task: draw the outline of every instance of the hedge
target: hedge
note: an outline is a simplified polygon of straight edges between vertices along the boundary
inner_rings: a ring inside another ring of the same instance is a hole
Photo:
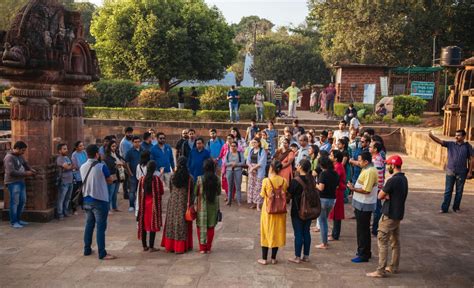
[[[87,104],[89,106],[120,107],[124,107],[131,101],[137,97],[140,91],[145,86],[139,86],[134,82],[130,80],[102,80],[92,84],[92,87],[98,92],[95,94],[85,93],[88,97]]]
[[[405,117],[409,117],[410,115],[417,116],[422,116],[427,102],[419,97],[406,95],[400,95],[394,97],[394,107],[393,114],[394,116],[401,115]]]
[[[99,107],[85,107],[85,118],[91,118],[114,119],[130,119],[149,120],[172,121],[211,121],[224,122],[230,119],[228,110],[199,110],[196,116],[192,116],[192,110],[187,109],[167,108],[121,108]],[[249,120],[255,117],[255,107],[249,104],[240,106],[240,115],[242,120]],[[273,118],[277,107],[271,103],[265,102],[264,118],[268,120]]]
[[[374,113],[374,105],[370,104],[358,103],[352,103],[354,104],[354,108],[358,111],[365,110],[364,116],[365,115],[369,115]],[[345,112],[349,105],[348,103],[335,103],[334,106],[334,114],[339,117],[343,117],[345,114]],[[359,115],[358,116],[359,118],[363,118]]]

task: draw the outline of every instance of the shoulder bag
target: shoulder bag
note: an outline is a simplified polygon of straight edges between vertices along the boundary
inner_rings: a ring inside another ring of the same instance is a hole
[[[100,161],[96,161],[92,163],[91,166],[86,174],[86,176],[84,180],[80,186],[79,186],[75,192],[75,194],[71,201],[77,206],[81,206],[83,203],[83,191],[82,191],[84,186],[93,167],[97,165],[99,162]]]
[[[190,196],[192,187],[191,186],[191,180],[189,177],[188,184],[188,192],[187,209],[185,215],[185,220],[190,222],[194,221],[197,217],[197,214],[195,210],[194,205],[191,205],[190,200],[191,197]]]
[[[270,178],[268,178],[268,182],[269,181],[272,188],[271,196],[267,198],[267,201],[266,210],[268,214],[283,214],[287,212],[286,201],[286,194],[282,192],[283,188],[283,185],[279,186],[276,190]]]

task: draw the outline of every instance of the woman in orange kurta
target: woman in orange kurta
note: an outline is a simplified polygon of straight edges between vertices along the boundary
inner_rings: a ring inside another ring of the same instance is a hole
[[[281,176],[287,180],[288,184],[293,177],[293,164],[295,157],[295,156],[294,152],[290,149],[289,144],[290,146],[290,142],[288,139],[284,138],[283,140],[282,138],[281,146],[276,153],[274,158],[282,163],[283,167],[279,174]]]

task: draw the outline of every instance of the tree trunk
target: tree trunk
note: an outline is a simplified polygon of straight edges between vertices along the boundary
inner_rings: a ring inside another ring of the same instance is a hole
[[[160,87],[161,90],[166,93],[167,91],[168,93],[171,88],[169,84],[170,79],[159,79],[159,83]]]

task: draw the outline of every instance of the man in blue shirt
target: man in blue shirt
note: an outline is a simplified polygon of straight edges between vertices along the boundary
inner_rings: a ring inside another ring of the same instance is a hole
[[[239,100],[240,98],[238,90],[236,89],[234,85],[233,84],[231,88],[229,91],[227,96],[227,100],[229,100],[230,122],[239,122],[240,118],[239,117]],[[235,118],[234,116],[235,113]]]
[[[142,149],[140,144],[141,140],[139,136],[134,136],[132,140],[133,145],[132,149],[130,149],[125,157],[125,160],[127,164],[127,168],[129,175],[130,173],[129,180],[129,207],[128,212],[134,212],[135,208],[135,200],[138,184],[138,180],[136,177],[136,170],[140,160]]]
[[[157,169],[160,170],[161,177],[166,187],[168,187],[172,173],[175,168],[175,164],[172,149],[170,145],[166,144],[166,135],[162,132],[157,133],[158,144],[154,146],[151,150],[151,160],[154,160],[157,164]]]
[[[153,147],[152,140],[152,134],[149,132],[145,132],[143,136],[143,141],[140,146],[143,151],[151,151],[152,147]]]
[[[208,150],[204,149],[204,141],[202,138],[198,138],[197,140],[196,138],[196,146],[191,152],[188,161],[188,168],[190,173],[193,177],[195,181],[197,180],[198,176],[204,175],[203,174],[203,165],[204,161],[210,158],[210,153]]]
[[[321,132],[320,137],[320,142],[316,144],[318,145],[320,150],[326,151],[329,153],[331,150],[331,145],[328,141],[328,132],[329,131],[325,130]]]
[[[213,128],[209,130],[210,136],[210,140],[207,142],[206,146],[206,150],[210,151],[211,158],[215,160],[219,157],[220,153],[221,150],[224,144],[224,141],[218,137],[217,138],[217,133],[216,129]],[[220,168],[221,164],[221,160],[217,161],[217,168]]]
[[[465,130],[457,130],[455,134],[455,141],[444,141],[433,135],[430,130],[429,136],[432,140],[447,148],[448,152],[448,162],[446,168],[446,183],[445,187],[444,200],[441,206],[440,213],[447,213],[451,202],[454,185],[456,185],[456,193],[452,209],[455,212],[459,212],[465,181],[472,178],[472,172],[474,165],[474,151],[471,145],[467,142],[465,142],[466,132]]]
[[[84,197],[84,208],[86,216],[86,221],[84,235],[84,256],[88,256],[92,254],[91,245],[95,226],[97,230],[96,233],[98,252],[98,258],[102,260],[112,260],[116,258],[115,256],[108,254],[105,248],[105,233],[107,226],[107,221],[110,204],[109,203],[109,197],[107,185],[112,183],[112,179],[109,170],[105,164],[99,161],[99,148],[95,145],[89,145],[86,149],[88,160],[81,166],[80,171],[83,182],[82,192]]]

